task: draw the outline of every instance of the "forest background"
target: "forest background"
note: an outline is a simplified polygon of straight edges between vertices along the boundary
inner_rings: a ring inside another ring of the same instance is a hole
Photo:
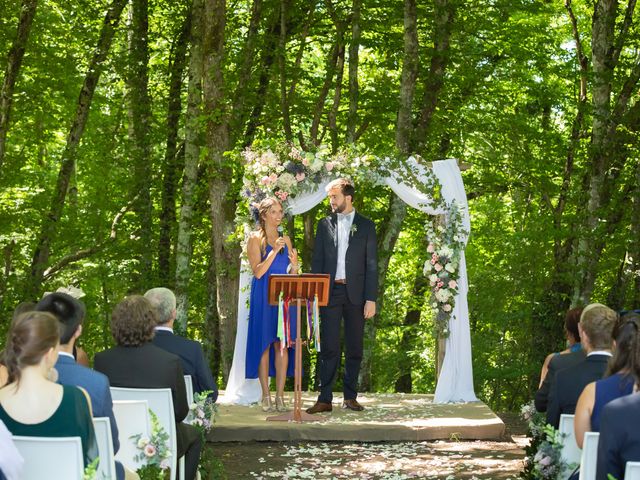
[[[255,142],[293,142],[309,152],[324,144],[333,150],[350,145],[374,155],[391,155],[401,160],[418,153],[426,162],[453,157],[472,167],[463,172],[472,222],[467,256],[474,378],[477,395],[496,410],[514,409],[531,398],[545,354],[563,348],[562,316],[569,306],[599,301],[618,309],[640,308],[640,166],[637,141],[640,124],[640,29],[634,19],[636,1],[448,0],[332,0],[309,2],[286,0],[184,0],[0,0],[0,52],[3,72],[0,96],[0,334],[4,337],[15,305],[62,286],[74,285],[84,290],[88,314],[81,342],[90,355],[110,346],[110,309],[126,295],[162,285],[174,289],[179,299],[178,327],[204,342],[221,388],[225,385],[234,347],[240,247],[234,219],[241,197],[243,166],[240,151]],[[428,289],[421,267],[426,259],[425,215],[407,208],[389,189],[363,184],[357,191],[356,208],[376,221],[379,239],[380,313],[369,323],[361,383],[364,391],[433,392],[436,350]],[[326,212],[325,204],[287,223],[305,266],[309,266],[315,224]],[[308,380],[313,378],[315,355],[306,355]]]

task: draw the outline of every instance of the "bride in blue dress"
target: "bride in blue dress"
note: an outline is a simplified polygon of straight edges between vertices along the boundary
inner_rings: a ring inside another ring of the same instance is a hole
[[[248,328],[245,371],[246,378],[259,378],[262,391],[262,411],[273,411],[273,406],[269,389],[269,376],[276,376],[276,386],[275,409],[279,411],[287,411],[283,396],[286,376],[293,376],[293,361],[288,361],[294,352],[286,348],[281,351],[280,340],[277,335],[278,308],[268,304],[268,278],[272,274],[298,273],[298,259],[296,250],[292,248],[291,242],[288,236],[280,236],[278,228],[283,218],[283,207],[276,198],[266,198],[258,205],[259,219],[259,228],[250,235],[247,247],[248,259],[254,275],[251,285],[249,322]],[[291,338],[295,338],[295,319],[291,318]]]

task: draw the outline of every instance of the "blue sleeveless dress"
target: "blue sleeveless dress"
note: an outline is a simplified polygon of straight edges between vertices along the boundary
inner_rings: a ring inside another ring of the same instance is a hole
[[[272,344],[279,340],[277,335],[278,307],[268,305],[268,279],[271,274],[286,274],[289,263],[289,251],[285,245],[283,253],[278,254],[265,274],[259,279],[254,277],[251,284],[249,321],[247,337],[247,344],[245,364],[245,378],[258,378],[258,370],[261,357],[265,349],[269,347],[269,376],[275,377],[275,358],[276,352]],[[289,359],[287,371],[287,376],[294,376],[294,348],[288,348]],[[291,304],[291,329],[290,336],[293,341],[296,336],[296,312],[293,304]],[[267,245],[263,261],[272,249],[271,245]],[[277,355],[281,354],[278,349]]]
[[[611,401],[630,394],[633,392],[634,380],[632,374],[625,374],[617,373],[595,382],[595,399],[591,417],[591,431],[595,432],[599,432],[600,428],[600,417],[603,407]]]

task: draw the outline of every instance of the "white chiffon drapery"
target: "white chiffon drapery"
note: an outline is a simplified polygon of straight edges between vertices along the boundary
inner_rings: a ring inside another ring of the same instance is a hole
[[[437,383],[434,401],[438,403],[477,401],[474,391],[471,357],[471,347],[467,298],[468,286],[465,257],[462,251],[460,266],[459,288],[449,328],[450,334],[446,341],[446,352],[440,375]],[[233,361],[224,395],[220,398],[221,403],[248,404],[258,402],[261,398],[261,391],[258,379],[245,379],[245,361],[249,311],[248,307],[249,291],[252,276],[247,265],[243,265],[241,274],[238,307],[238,322]],[[461,175],[456,160],[448,159],[433,162],[432,170],[441,185],[441,194],[447,203],[457,201],[460,208],[463,226],[467,232],[471,228],[466,197]],[[399,175],[384,179],[385,183],[408,205],[431,215],[445,213],[432,207],[430,197],[403,182]],[[301,214],[311,209],[325,198],[326,180],[313,192],[298,196],[290,201],[288,211],[293,215]],[[411,156],[407,161],[416,173],[416,178],[419,183],[426,178],[425,167],[417,163]]]

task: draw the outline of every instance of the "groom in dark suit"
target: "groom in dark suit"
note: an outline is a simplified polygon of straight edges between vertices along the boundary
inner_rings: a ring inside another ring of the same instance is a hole
[[[348,179],[337,179],[330,183],[326,189],[333,214],[320,221],[317,227],[312,264],[312,273],[330,273],[330,293],[329,304],[321,309],[321,342],[319,371],[320,394],[316,403],[306,411],[312,414],[332,410],[333,387],[335,383],[340,360],[340,326],[344,318],[345,359],[344,378],[344,397],[343,408],[359,411],[365,409],[357,402],[357,384],[363,349],[364,322],[375,315],[378,285],[377,270],[376,235],[374,223],[356,212],[352,204],[355,192],[353,184]]]

